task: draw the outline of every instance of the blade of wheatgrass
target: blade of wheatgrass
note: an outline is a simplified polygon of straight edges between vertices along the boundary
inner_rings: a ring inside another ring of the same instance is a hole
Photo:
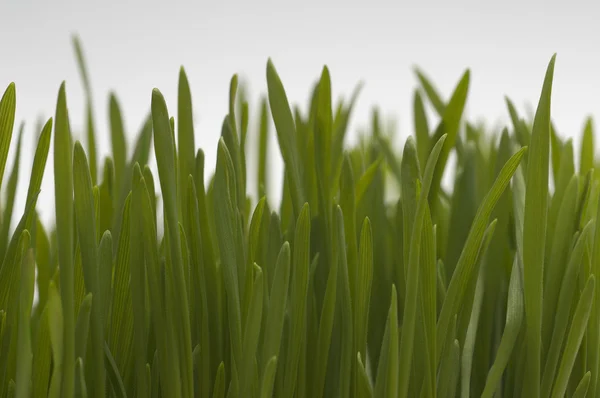
[[[532,130],[531,145],[528,157],[523,235],[524,295],[526,323],[527,355],[525,375],[527,381],[524,385],[524,395],[533,398],[538,398],[540,394],[541,342],[543,291],[543,270],[546,234],[549,168],[550,115],[552,83],[554,70],[555,56],[553,56],[548,66]]]
[[[265,314],[266,319],[263,342],[261,371],[266,372],[272,358],[279,358],[279,354],[283,335],[283,330],[286,310],[290,279],[290,244],[286,241],[281,247],[277,259],[267,313]]]
[[[399,332],[398,327],[397,295],[395,285],[392,285],[392,291],[390,305],[387,318],[379,364],[377,370],[376,384],[374,390],[374,396],[392,398],[398,397],[399,378],[397,377],[399,369],[398,348],[398,336]]]
[[[470,72],[468,69],[462,76],[453,93],[444,111],[441,121],[432,137],[432,143],[437,142],[442,135],[447,135],[447,139],[441,151],[434,175],[429,196],[430,203],[433,205],[433,201],[437,196],[440,186],[442,177],[450,152],[455,145],[458,134],[459,127],[468,94],[470,79]]]
[[[6,188],[5,205],[1,218],[2,222],[0,229],[0,257],[4,257],[5,251],[8,244],[9,236],[9,229],[11,225],[11,220],[13,213],[13,207],[15,203],[15,199],[17,188],[17,184],[19,175],[21,151],[21,147],[24,125],[21,125],[17,141],[15,158],[13,163],[13,167],[10,173]]]
[[[429,78],[425,75],[423,71],[418,68],[415,68],[414,71],[419,81],[429,100],[437,113],[441,116],[443,115],[446,107],[446,105],[440,96],[437,90],[431,82]]]
[[[131,222],[131,207],[132,195],[130,194],[125,201],[121,219],[120,233],[116,250],[115,266],[112,277],[113,283],[109,324],[106,340],[117,364],[118,369],[127,380],[127,371],[130,367],[133,351],[133,339],[134,317],[132,305],[131,276],[130,266],[137,260],[130,257],[132,245],[141,245],[141,237],[139,233],[139,224]],[[130,228],[135,230],[136,234],[130,234]]]
[[[120,188],[122,179],[124,175],[126,165],[127,153],[127,145],[125,137],[124,124],[123,122],[121,108],[116,96],[115,93],[111,93],[109,100],[110,132],[112,155],[114,161],[115,171],[115,186]]]
[[[92,181],[95,186],[97,178],[97,159],[96,142],[94,122],[91,84],[80,38],[74,34],[72,41],[79,71],[81,77],[86,99],[86,134],[90,166],[90,172],[92,177]]]
[[[268,361],[265,367],[261,384],[260,398],[272,398],[273,394],[274,381],[277,368],[277,357],[273,355]]]
[[[408,392],[408,388],[413,352],[414,335],[415,331],[419,276],[419,262],[423,224],[423,220],[425,216],[428,196],[437,162],[446,138],[444,134],[438,141],[432,150],[425,169],[422,188],[419,194],[419,198],[416,207],[410,244],[410,252],[408,258],[408,266],[406,272],[406,296],[403,312],[403,320],[402,333],[400,341],[400,358],[398,384],[400,397],[406,397]]]
[[[369,379],[369,377],[362,361],[360,352],[357,352],[357,358],[356,365],[358,369],[358,377],[356,389],[355,393],[355,397],[360,398],[373,398],[373,388]]]
[[[224,364],[225,363],[221,362],[218,368],[214,384],[212,398],[225,398],[225,369]]]
[[[6,89],[0,101],[0,187],[1,187],[7,159],[14,126],[16,103],[16,91],[14,83],[10,83]]]
[[[462,348],[461,365],[460,376],[461,374],[461,397],[468,398],[471,394],[471,376],[476,339],[483,301],[485,275],[486,271],[485,266],[487,252],[497,224],[496,218],[488,227],[485,233],[484,238],[478,256],[479,268],[474,295],[472,307],[464,343]]]
[[[61,298],[53,281],[50,281],[48,292],[47,310],[48,314],[47,318],[49,326],[49,332],[52,351],[52,373],[48,393],[48,398],[57,398],[61,397],[61,385],[63,378],[64,341],[64,324],[63,309],[61,303]]]
[[[21,267],[20,289],[18,330],[17,353],[16,389],[15,394],[15,398],[29,398],[32,388],[31,382],[32,372],[32,358],[33,356],[31,338],[31,310],[34,299],[35,271],[35,263],[33,249],[29,249],[23,259]]]
[[[519,261],[516,256],[513,264],[508,291],[508,297],[505,326],[500,343],[498,347],[494,361],[488,373],[484,389],[482,394],[482,398],[492,398],[497,389],[510,358],[516,343],[524,316],[522,282],[522,272],[519,265]]]
[[[569,320],[571,313],[571,306],[578,284],[578,278],[584,253],[590,236],[594,228],[594,221],[590,221],[579,235],[573,249],[568,263],[563,276],[556,307],[554,309],[554,319],[551,339],[546,356],[546,360],[542,375],[541,386],[541,393],[546,394],[543,396],[549,396],[556,381],[556,367],[558,366],[565,334],[567,331]]]
[[[487,222],[495,206],[516,170],[526,150],[524,146],[509,159],[499,173],[497,178],[478,208],[477,212],[454,273],[447,288],[446,297],[441,308],[437,323],[437,333],[436,354],[438,364],[444,349],[444,343],[451,320],[458,313],[467,285],[476,262],[477,254],[483,238]]]
[[[415,218],[417,205],[419,198],[417,193],[421,178],[421,174],[415,141],[410,135],[405,142],[401,164],[401,177],[402,207],[402,216],[403,258],[401,264],[405,265],[403,270],[395,270],[399,276],[401,271],[406,279],[409,263],[409,259],[411,234]]]
[[[590,362],[591,378],[589,390],[591,396],[595,396],[596,392],[598,389],[598,377],[600,366],[600,294],[596,294],[594,297],[594,302],[590,320],[589,333],[589,344],[593,347],[595,347],[594,354],[589,357]],[[591,257],[592,261],[592,266],[591,273],[595,275],[600,275],[600,222],[596,222],[592,246],[592,253]],[[600,214],[600,201],[599,199],[596,217]]]
[[[188,216],[186,194],[188,176],[195,174],[195,153],[194,132],[191,94],[187,74],[182,66],[179,72],[178,95],[177,132],[178,160],[177,173],[178,183],[177,183],[179,203],[178,201],[178,208],[180,212],[180,220],[186,220]],[[187,234],[190,231],[186,230]]]
[[[88,331],[89,331],[91,307],[92,307],[92,293],[88,293],[84,298],[80,306],[76,322],[75,333],[76,342],[75,343],[75,353],[76,357],[85,358],[87,351],[87,345],[89,337]]]
[[[589,319],[595,289],[595,279],[594,275],[590,275],[574,312],[568,337],[565,343],[562,360],[557,374],[554,387],[552,393],[552,398],[563,397],[565,394],[570,375],[582,340],[585,332],[587,323]]]
[[[213,376],[216,370],[211,368],[211,335],[218,333],[217,326],[210,317],[208,303],[208,293],[205,266],[202,255],[203,248],[200,221],[200,216],[197,198],[197,193],[193,178],[190,174],[188,177],[188,191],[187,189],[189,215],[191,219],[191,227],[190,242],[192,261],[195,263],[193,277],[195,282],[194,287],[197,296],[196,300],[201,302],[198,305],[200,312],[197,320],[199,329],[200,346],[206,348],[201,350],[200,354],[201,358],[199,366],[201,374],[200,389],[200,393],[208,398]]]
[[[104,310],[98,277],[98,253],[96,241],[96,236],[91,179],[86,155],[81,144],[77,141],[74,147],[73,170],[73,177],[75,200],[75,212],[82,259],[84,279],[87,291],[91,292],[96,298],[92,307],[91,320],[91,347],[92,356],[90,360],[93,371],[89,374],[94,378],[87,380],[95,397],[105,397],[105,374],[103,349],[104,341],[104,323],[102,317]]]
[[[430,148],[430,144],[429,127],[424,105],[421,95],[419,90],[415,90],[413,102],[414,122],[414,128],[416,140],[416,144],[420,167],[424,168],[425,167]]]
[[[305,337],[306,325],[306,311],[308,291],[308,284],[310,253],[310,235],[311,225],[309,204],[305,203],[300,211],[296,226],[293,244],[293,266],[291,272],[290,317],[290,336],[286,361],[284,387],[284,396],[292,396],[295,390],[300,356],[300,348]]]
[[[248,315],[244,329],[243,344],[243,351],[242,362],[240,365],[240,392],[250,391],[252,386],[252,377],[255,371],[256,353],[260,335],[260,329],[262,321],[263,297],[264,290],[263,283],[263,273],[259,266],[254,263],[254,277],[252,293]]]
[[[283,85],[271,60],[269,60],[267,66],[268,95],[271,112],[275,126],[280,149],[285,163],[287,172],[290,176],[290,190],[295,214],[299,215],[305,199],[302,187],[302,173],[298,151],[295,141],[296,139],[296,128],[288,100]]]
[[[259,128],[258,161],[258,172],[257,182],[258,186],[257,188],[258,196],[262,197],[267,195],[269,188],[268,182],[270,174],[268,170],[268,153],[269,131],[269,115],[267,99],[263,98],[260,105]]]
[[[66,99],[65,86],[64,81],[60,88],[57,103],[55,122],[54,147],[54,171],[56,214],[56,228],[58,244],[58,261],[60,265],[60,287],[64,324],[62,373],[63,377],[62,386],[62,396],[67,397],[73,396],[74,382],[74,340],[75,324],[73,247],[74,229],[72,146]]]
[[[594,140],[594,135],[593,122],[590,116],[586,121],[582,135],[580,155],[580,161],[579,174],[584,175],[591,169],[594,167],[594,151],[595,147]]]
[[[135,367],[136,393],[140,396],[148,396],[147,384],[145,378],[145,371],[147,353],[146,328],[145,316],[146,312],[145,302],[146,298],[145,286],[146,276],[144,264],[143,249],[140,242],[138,230],[139,226],[138,224],[129,223],[129,232],[122,231],[122,234],[129,234],[129,239],[134,241],[129,243],[129,269],[131,302],[133,313],[133,343]],[[139,184],[143,177],[138,162],[133,167],[132,186]],[[124,212],[124,219],[128,217]],[[128,206],[126,206],[126,211],[129,211]]]
[[[152,113],[154,132],[154,142],[166,217],[166,222],[168,226],[169,238],[171,242],[171,259],[173,263],[173,275],[177,293],[177,314],[180,324],[176,329],[180,334],[179,339],[180,348],[183,358],[181,358],[183,394],[187,396],[193,395],[193,377],[191,335],[188,300],[183,269],[179,231],[177,224],[176,177],[175,162],[172,153],[174,147],[172,135],[168,121],[168,112],[164,98],[158,89],[154,89],[152,95]]]
[[[591,372],[589,371],[588,370],[580,381],[575,391],[572,396],[572,398],[585,398],[588,392],[591,376]]]
[[[140,204],[130,207],[130,222],[134,225],[138,225],[142,233],[150,306],[152,323],[157,344],[160,369],[161,390],[163,394],[181,398],[181,384],[179,364],[176,350],[175,342],[168,339],[169,329],[174,326],[165,322],[165,301],[162,291],[156,226],[153,206],[144,179],[140,179],[138,185],[133,187],[133,193],[132,202]]]
[[[78,357],[76,361],[75,372],[75,396],[79,398],[87,398],[88,394],[87,393],[87,384],[85,380],[84,367],[83,361],[81,357]]]
[[[104,352],[106,364],[106,372],[108,380],[112,386],[112,390],[115,394],[117,398],[125,398],[127,397],[124,384],[113,357],[107,344],[105,342],[104,347]]]
[[[110,231],[106,230],[101,236],[98,247],[99,291],[103,304],[102,306],[103,310],[102,317],[105,340],[108,336],[108,326],[109,312],[111,304],[112,292],[113,260],[113,250],[112,235]],[[99,226],[97,222],[95,226]]]
[[[49,323],[48,315],[49,311],[45,300],[44,308],[39,317],[37,328],[33,342],[32,348],[35,353],[33,357],[32,372],[32,396],[48,396],[48,392],[51,370],[52,355],[51,351]]]
[[[216,234],[221,255],[221,267],[225,289],[227,303],[228,323],[230,334],[233,362],[232,367],[240,363],[242,351],[242,334],[240,298],[240,290],[238,278],[238,261],[243,261],[237,258],[235,244],[236,238],[235,234],[236,214],[230,189],[234,184],[233,165],[227,147],[222,138],[219,143],[214,187]]]
[[[318,337],[316,349],[316,362],[314,365],[314,372],[313,391],[311,396],[318,398],[323,396],[324,389],[327,373],[327,368],[335,313],[337,293],[339,261],[334,257],[329,268],[324,298],[320,316]]]

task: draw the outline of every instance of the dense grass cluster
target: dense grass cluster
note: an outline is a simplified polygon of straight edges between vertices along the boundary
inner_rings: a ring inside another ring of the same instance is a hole
[[[591,121],[586,125],[577,167],[571,140],[562,141],[551,124],[550,105],[554,57],[548,67],[534,119],[528,120],[507,100],[512,125],[496,134],[463,118],[469,83],[469,71],[464,74],[447,101],[420,71],[414,98],[414,133],[398,154],[376,114],[356,147],[345,146],[348,122],[356,96],[333,106],[329,71],[325,67],[312,93],[309,109],[291,108],[273,63],[267,63],[268,96],[260,105],[260,119],[250,124],[248,102],[237,93],[237,76],[231,79],[229,108],[223,122],[214,175],[205,172],[204,151],[195,149],[191,96],[185,70],[180,70],[177,113],[171,118],[160,90],[152,91],[150,115],[131,149],[124,134],[120,108],[114,96],[110,102],[111,156],[98,163],[89,78],[78,41],[74,43],[86,94],[86,149],[72,138],[64,82],[59,90],[55,116],[42,127],[31,173],[26,207],[14,232],[10,230],[18,171],[21,135],[17,142],[17,158],[5,184],[0,230],[0,397],[294,397],[526,397],[600,397],[600,296],[595,294],[595,276],[600,270],[600,223],[595,223],[600,194]],[[43,225],[37,217],[36,203],[51,141],[54,145],[55,225]],[[11,83],[0,100],[0,179],[3,175],[15,124],[16,88]],[[267,148],[271,117],[285,166],[284,181],[269,181]],[[452,152],[457,162],[450,172],[450,190],[441,183]],[[269,203],[264,193],[274,189],[282,193],[281,204]],[[248,161],[258,161],[257,175],[247,176]],[[257,154],[245,151],[249,140],[256,142]],[[156,159],[157,171],[147,166],[152,155]],[[247,194],[258,191],[260,200]]]

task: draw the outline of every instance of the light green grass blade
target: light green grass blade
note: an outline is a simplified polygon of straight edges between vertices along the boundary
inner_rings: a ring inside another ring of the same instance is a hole
[[[32,372],[32,396],[48,396],[48,392],[50,377],[52,358],[50,339],[50,335],[48,313],[48,307],[46,304],[38,319],[38,324],[32,346],[35,353],[33,357]]]
[[[399,393],[400,397],[407,397],[413,349],[416,318],[420,266],[419,263],[423,225],[427,204],[427,200],[438,158],[442,150],[446,137],[445,135],[441,137],[432,150],[427,163],[424,174],[422,187],[419,194],[419,198],[416,207],[414,221],[411,230],[410,251],[408,257],[408,265],[406,275],[406,300],[404,304],[402,333],[400,341],[400,358],[398,384],[400,388]]]
[[[566,391],[568,382],[576,357],[578,351],[585,332],[591,309],[594,294],[595,280],[594,275],[590,275],[578,303],[574,313],[569,334],[566,341],[562,359],[556,379],[552,394],[552,397],[563,397]]]
[[[75,345],[75,355],[79,358],[85,358],[87,351],[89,336],[90,317],[92,304],[92,293],[88,293],[84,298],[80,306],[76,322],[75,336],[76,340]]]
[[[243,355],[240,370],[240,391],[251,391],[252,385],[252,377],[255,371],[256,350],[258,345],[262,320],[263,298],[264,287],[263,286],[263,274],[261,269],[254,263],[254,278],[249,312],[244,329],[243,344]]]
[[[260,113],[258,155],[258,172],[257,182],[258,186],[257,188],[258,196],[261,197],[265,196],[269,190],[269,179],[268,160],[269,126],[269,113],[267,99],[263,98],[261,101],[260,109]]]
[[[436,348],[437,362],[439,363],[441,355],[444,350],[444,339],[448,332],[451,320],[458,311],[462,302],[471,274],[476,264],[476,260],[488,219],[493,209],[520,163],[522,157],[525,152],[526,148],[522,148],[509,159],[500,172],[496,180],[478,208],[477,212],[454,273],[447,289],[446,296],[441,309],[437,324],[437,341]]]
[[[295,214],[300,214],[301,207],[305,201],[302,185],[302,175],[300,161],[297,147],[295,142],[296,132],[296,128],[287,97],[283,85],[271,60],[269,60],[267,66],[268,97],[271,111],[277,134],[279,145],[286,167],[287,172],[290,174],[290,187],[293,205]]]
[[[48,397],[53,398],[57,398],[61,397],[61,386],[63,378],[64,341],[64,323],[63,312],[61,302],[61,298],[53,281],[51,281],[48,290],[48,298],[47,305],[50,340],[52,351],[52,373],[48,393]]]
[[[433,106],[435,110],[440,116],[444,114],[446,105],[438,93],[437,89],[433,85],[429,79],[419,68],[415,68],[415,73],[428,98]]]
[[[12,169],[10,173],[6,189],[5,204],[4,210],[2,214],[2,223],[0,233],[0,257],[4,257],[9,238],[9,230],[13,213],[13,207],[15,203],[15,199],[19,174],[20,165],[21,147],[24,125],[21,125],[17,141],[16,149],[16,153]]]
[[[263,378],[262,380],[260,398],[271,398],[273,395],[273,391],[275,376],[277,368],[277,357],[273,356],[267,363],[264,370],[263,374]]]
[[[266,319],[262,351],[262,361],[261,370],[265,371],[274,357],[279,357],[280,348],[283,335],[283,331],[287,302],[290,279],[290,246],[288,242],[284,242],[277,258],[271,291],[269,301],[267,314],[265,315]]]
[[[116,364],[113,357],[107,344],[104,344],[104,349],[105,359],[107,363],[106,366],[106,370],[107,378],[112,387],[112,389],[115,394],[116,398],[126,398],[127,396],[122,378],[117,369]]]
[[[588,392],[591,376],[591,372],[589,371],[585,373],[585,374],[579,383],[572,397],[575,398],[585,398]]]
[[[127,147],[121,109],[120,105],[114,93],[111,93],[109,100],[110,132],[112,152],[112,156],[114,161],[115,171],[115,186],[120,188],[122,179],[124,175],[126,165],[127,153]]]
[[[0,186],[1,186],[7,159],[14,126],[16,103],[16,91],[14,83],[10,83],[0,100]]]
[[[496,356],[487,376],[486,383],[482,394],[482,398],[492,398],[497,389],[510,358],[516,343],[524,316],[522,282],[522,273],[518,260],[515,256],[511,273],[508,291],[508,297],[505,326],[500,343],[496,352]]]
[[[55,122],[54,147],[54,171],[56,214],[56,228],[58,244],[58,261],[60,265],[60,289],[64,323],[62,375],[62,396],[69,397],[73,395],[74,383],[74,344],[75,320],[74,289],[73,241],[73,234],[74,225],[72,146],[66,99],[65,86],[64,81],[60,88],[57,103]]]
[[[300,213],[296,226],[293,244],[293,266],[291,272],[291,278],[290,313],[291,318],[290,325],[290,338],[286,355],[286,361],[284,387],[284,396],[292,396],[296,387],[298,368],[300,360],[300,348],[305,337],[306,323],[306,309],[307,305],[310,252],[310,234],[311,226],[309,205],[305,202]]]
[[[191,396],[193,392],[193,377],[191,337],[188,297],[185,282],[182,260],[180,239],[178,225],[178,216],[176,196],[176,179],[175,160],[172,154],[174,146],[171,127],[168,123],[168,113],[165,101],[162,94],[155,88],[152,94],[152,113],[154,132],[154,142],[166,218],[166,224],[171,244],[171,260],[173,264],[173,274],[176,291],[176,296],[178,326],[175,330],[180,334],[178,338],[182,355],[181,362],[183,392],[184,396]]]
[[[75,372],[75,397],[82,398],[87,398],[88,395],[87,390],[87,385],[85,380],[84,367],[83,361],[81,357],[78,357],[76,361]]]
[[[102,317],[104,310],[98,277],[98,253],[97,248],[93,198],[90,172],[85,153],[81,144],[77,141],[74,148],[73,177],[75,200],[75,212],[77,223],[78,236],[80,244],[86,290],[92,293],[96,299],[92,308],[91,321],[91,349],[92,355],[89,361],[92,365],[93,370],[90,374],[94,378],[87,380],[95,397],[105,397],[105,373],[103,348],[104,344],[104,323]]]
[[[223,362],[221,362],[218,368],[214,384],[213,393],[212,398],[225,398],[225,370]]]
[[[524,295],[527,330],[526,335],[527,363],[525,373],[527,381],[524,386],[524,394],[529,397],[536,398],[540,396],[540,387],[542,308],[543,270],[546,233],[549,169],[550,115],[552,82],[554,70],[555,56],[553,56],[548,66],[532,130],[531,147],[528,156],[524,221],[523,234]]]
[[[586,121],[582,135],[580,155],[580,162],[579,173],[584,176],[588,171],[594,167],[594,149],[595,151],[593,122],[590,116]]]
[[[399,366],[398,354],[398,335],[397,310],[397,295],[395,285],[392,285],[392,289],[391,300],[386,325],[379,363],[374,391],[374,396],[381,397],[394,398],[398,396],[398,387],[399,383],[398,374]]]
[[[416,143],[420,166],[424,168],[426,165],[427,158],[431,147],[428,121],[423,101],[419,91],[415,90],[413,102],[413,115]]]
[[[558,364],[563,344],[564,337],[568,327],[569,319],[571,312],[571,306],[577,287],[577,280],[579,275],[585,248],[587,244],[594,227],[594,222],[590,221],[579,235],[571,254],[567,267],[563,276],[560,291],[556,306],[553,311],[553,327],[551,339],[546,357],[541,386],[541,391],[545,396],[549,396],[556,379],[556,368]]]
[[[29,398],[32,388],[32,361],[33,355],[31,337],[31,310],[34,299],[35,271],[35,262],[33,249],[29,249],[23,259],[21,270],[20,286],[18,338],[17,345],[17,359],[16,386],[15,397],[20,398]]]
[[[178,175],[178,191],[180,216],[187,217],[186,198],[187,179],[190,174],[194,175],[195,171],[195,150],[192,102],[189,84],[186,72],[182,66],[179,71],[177,129],[178,163],[177,169]]]

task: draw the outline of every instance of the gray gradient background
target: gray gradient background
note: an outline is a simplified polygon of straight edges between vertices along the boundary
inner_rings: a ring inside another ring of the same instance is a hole
[[[17,86],[17,123],[27,121],[20,178],[21,190],[14,210],[21,212],[37,132],[33,131],[39,116],[52,117],[59,85],[66,79],[71,122],[76,136],[82,130],[84,113],[82,89],[71,46],[71,34],[77,32],[82,38],[92,81],[101,154],[106,154],[109,146],[107,123],[108,92],[115,89],[123,109],[128,137],[133,137],[149,109],[151,89],[158,86],[166,97],[171,114],[175,114],[178,67],[184,64],[191,84],[195,112],[196,144],[205,150],[208,170],[214,168],[216,146],[223,117],[227,110],[228,84],[233,72],[249,82],[252,116],[256,116],[256,98],[266,90],[265,69],[267,58],[272,56],[291,101],[306,104],[309,86],[317,78],[324,63],[330,67],[335,97],[350,94],[358,80],[366,83],[352,120],[353,130],[367,123],[373,106],[378,105],[385,116],[395,120],[398,127],[397,145],[412,131],[413,64],[422,67],[447,97],[467,66],[472,72],[467,108],[469,118],[485,118],[490,125],[508,122],[503,95],[510,95],[522,112],[537,103],[546,66],[553,52],[558,52],[552,106],[553,117],[561,136],[573,136],[576,144],[586,115],[600,116],[600,3],[596,1],[453,1],[449,2],[335,1],[200,1],[196,2],[70,1],[37,2],[22,0],[0,0],[0,89],[15,81]],[[50,155],[38,207],[44,220],[53,220],[53,161]],[[280,178],[279,166],[271,169],[273,178]],[[277,155],[274,139],[270,151]]]

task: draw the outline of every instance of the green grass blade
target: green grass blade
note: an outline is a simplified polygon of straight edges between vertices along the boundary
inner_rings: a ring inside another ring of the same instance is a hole
[[[0,256],[4,257],[9,238],[9,229],[11,225],[11,220],[14,206],[20,167],[21,145],[24,127],[22,125],[19,132],[16,148],[16,153],[12,170],[10,172],[6,190],[5,202],[6,204],[1,218],[2,222],[0,233]]]
[[[178,191],[179,203],[178,208],[182,216],[187,218],[188,214],[186,206],[186,195],[187,181],[189,174],[194,175],[195,171],[195,153],[194,132],[191,94],[188,79],[185,71],[182,66],[179,71],[177,129],[178,163],[177,167],[178,177]]]
[[[87,390],[87,385],[85,380],[84,367],[82,358],[78,357],[76,361],[75,372],[75,397],[80,398],[87,398],[88,395]]]
[[[225,363],[221,362],[218,368],[214,384],[213,393],[212,398],[225,398],[225,369],[224,364]]]
[[[440,116],[444,114],[446,107],[446,105],[439,95],[437,90],[430,81],[428,77],[418,68],[415,68],[415,73],[428,98],[436,111]]]
[[[0,186],[1,186],[7,159],[14,126],[16,103],[16,91],[14,83],[10,83],[0,100]]]
[[[306,313],[308,290],[308,284],[310,253],[310,235],[311,225],[309,204],[305,203],[300,212],[296,226],[293,244],[293,266],[291,272],[291,281],[290,310],[291,314],[290,329],[290,337],[286,359],[284,390],[284,396],[292,396],[296,386],[297,376],[300,357],[300,348],[305,337],[306,323]]]
[[[20,289],[19,310],[19,317],[17,349],[17,364],[15,397],[20,398],[29,398],[32,388],[32,360],[33,356],[31,338],[31,310],[34,298],[35,272],[35,262],[33,249],[29,249],[23,260],[21,267]]]
[[[594,275],[590,275],[575,310],[571,324],[571,328],[565,344],[563,356],[556,379],[552,394],[552,397],[563,397],[566,391],[569,378],[582,340],[585,332],[591,309],[594,294],[595,282]]]
[[[120,188],[122,179],[124,175],[126,165],[127,153],[127,148],[123,121],[120,106],[115,94],[111,93],[109,101],[110,128],[110,132],[112,151],[112,156],[114,161],[115,171],[115,186]]]
[[[524,315],[524,311],[521,270],[517,258],[515,258],[512,269],[509,286],[507,308],[505,326],[500,343],[497,350],[495,359],[488,373],[484,389],[482,394],[482,398],[492,398],[497,389],[514,348],[518,337]]]
[[[420,191],[411,232],[410,251],[408,258],[408,265],[406,275],[406,300],[404,304],[402,333],[400,341],[400,358],[398,384],[400,388],[399,393],[400,397],[407,397],[413,349],[416,318],[419,278],[419,259],[421,248],[421,242],[423,225],[427,204],[427,200],[438,158],[442,150],[446,137],[445,135],[441,137],[432,150],[427,163],[424,174],[422,187]]]
[[[555,371],[558,364],[563,344],[564,337],[568,327],[569,318],[571,313],[571,304],[577,288],[578,281],[577,281],[585,248],[594,227],[594,222],[590,221],[579,235],[571,254],[567,267],[563,276],[559,294],[556,306],[553,311],[553,329],[551,339],[546,357],[542,380],[541,391],[545,396],[549,396],[556,379]]]
[[[290,174],[290,187],[293,205],[295,214],[299,215],[300,211],[305,199],[302,187],[302,177],[300,161],[297,147],[295,142],[296,136],[296,128],[289,104],[283,85],[271,60],[269,60],[267,66],[268,95],[271,111],[277,134],[279,144],[286,167],[287,172]]]
[[[278,358],[281,345],[287,302],[290,279],[290,246],[288,242],[284,242],[277,258],[267,313],[264,334],[261,369],[265,371],[274,357]]]
[[[516,170],[527,148],[522,148],[507,161],[490,190],[483,200],[478,209],[454,273],[448,286],[446,296],[441,309],[437,324],[437,338],[436,351],[438,364],[444,348],[444,341],[449,329],[450,322],[460,307],[469,280],[476,263],[477,254],[483,238],[488,219],[495,206]]]
[[[585,398],[588,392],[589,386],[590,385],[591,373],[590,371],[587,371],[579,383],[575,391],[572,396],[572,398]]]
[[[87,351],[87,345],[89,337],[88,333],[90,322],[90,316],[92,304],[92,293],[88,293],[84,298],[80,306],[76,322],[75,336],[76,340],[75,355],[79,358],[85,358]]]
[[[74,382],[74,347],[75,318],[74,289],[73,241],[74,236],[73,193],[73,183],[72,146],[66,99],[65,86],[64,81],[60,88],[57,103],[55,122],[54,147],[54,170],[56,213],[56,228],[58,243],[58,259],[60,266],[61,301],[63,308],[64,327],[62,372],[63,376],[62,387],[62,396],[69,397],[73,396]]]
[[[588,118],[586,121],[583,132],[582,137],[580,155],[580,162],[579,173],[584,176],[588,171],[594,167],[594,151],[595,147],[594,140],[594,132],[592,119]]]
[[[240,391],[251,391],[252,385],[252,379],[255,369],[256,352],[259,340],[260,332],[262,321],[263,297],[264,288],[263,285],[263,274],[261,269],[254,263],[254,278],[252,292],[252,296],[248,315],[244,329],[243,346],[243,354],[240,372]]]
[[[127,396],[124,384],[113,357],[107,344],[105,342],[104,347],[104,352],[106,364],[106,370],[107,378],[109,382],[112,386],[112,390],[114,391],[116,398],[126,398]]]
[[[63,378],[64,340],[64,322],[63,311],[61,303],[61,298],[53,281],[51,281],[48,290],[48,300],[47,305],[50,340],[52,351],[52,374],[49,387],[48,397],[53,398],[57,398],[61,397],[61,386]]]
[[[399,379],[397,375],[399,370],[398,357],[398,342],[397,295],[395,285],[392,285],[392,289],[391,300],[386,325],[383,343],[381,349],[382,351],[377,372],[376,383],[374,393],[376,397],[381,397],[394,398],[398,396]],[[408,389],[408,386],[402,389]]]
[[[263,374],[263,378],[262,380],[260,398],[272,398],[273,394],[274,381],[277,368],[277,357],[273,355],[269,360],[266,365]]]
[[[178,217],[176,195],[176,179],[175,160],[172,154],[174,146],[171,128],[168,122],[168,113],[165,101],[161,93],[156,88],[152,94],[152,113],[154,132],[154,143],[165,210],[167,228],[171,245],[171,258],[173,263],[174,279],[177,292],[176,300],[178,313],[176,318],[180,325],[175,329],[180,333],[179,342],[182,355],[181,361],[183,391],[184,397],[193,395],[193,389],[191,333],[189,315],[189,307],[180,248],[181,246],[178,225]]]
[[[104,311],[98,276],[98,253],[97,248],[93,198],[91,180],[87,158],[80,143],[76,141],[74,150],[73,171],[73,178],[75,198],[75,212],[77,223],[77,228],[81,251],[84,278],[86,289],[93,294],[96,299],[92,308],[91,321],[91,330],[92,356],[89,361],[92,365],[92,379],[87,381],[95,397],[105,397],[105,374],[103,349],[104,341],[104,324],[102,316]]]
[[[552,83],[554,70],[555,56],[553,56],[548,66],[541,95],[532,130],[531,145],[528,157],[526,184],[525,211],[523,230],[524,293],[527,330],[526,335],[527,363],[525,372],[527,381],[524,392],[528,397],[535,398],[540,396],[541,348],[543,269],[546,233],[549,167],[550,115]]]

